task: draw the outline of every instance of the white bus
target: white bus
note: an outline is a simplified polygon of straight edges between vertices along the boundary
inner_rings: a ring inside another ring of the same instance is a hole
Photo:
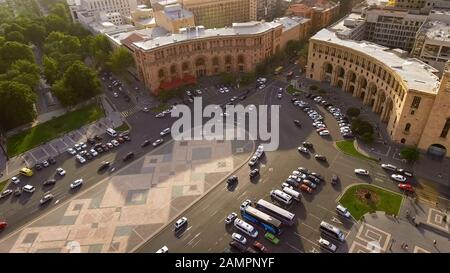
[[[284,224],[289,225],[293,225],[294,221],[295,214],[294,214],[275,205],[269,202],[262,199],[261,199],[256,203],[256,207],[262,211],[278,219]]]
[[[283,192],[284,192],[290,195],[294,199],[298,201],[301,201],[301,197],[302,197],[301,193],[300,193],[297,191],[296,191],[290,187],[283,187]]]
[[[238,218],[236,218],[234,222],[234,226],[241,231],[250,236],[253,238],[255,238],[258,236],[258,232],[253,226]]]
[[[324,221],[322,221],[320,225],[320,231],[324,234],[329,236],[342,242],[345,240],[345,236],[343,232],[341,230],[334,226]]]
[[[271,191],[270,194],[273,198],[285,204],[286,205],[290,205],[292,202],[292,196],[280,190],[276,189]]]

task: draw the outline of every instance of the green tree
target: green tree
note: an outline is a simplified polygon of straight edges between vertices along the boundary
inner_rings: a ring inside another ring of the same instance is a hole
[[[360,115],[360,109],[355,107],[351,107],[347,109],[346,113],[348,116],[356,118],[357,117]]]
[[[112,48],[110,43],[108,39],[105,35],[97,35],[93,37],[91,46],[91,50],[90,54],[93,58],[97,66],[102,66],[106,65],[107,62],[110,54],[111,54]]]
[[[373,127],[369,122],[356,118],[351,123],[351,128],[355,135],[361,136],[366,133],[373,134],[374,130],[373,131]]]
[[[226,72],[219,74],[221,84],[230,85],[231,85],[235,84],[236,80],[236,78],[230,73],[224,73]]]
[[[364,142],[369,144],[373,143],[374,139],[373,133],[367,132],[365,133],[364,133],[360,136],[361,138]]]
[[[8,130],[33,121],[36,116],[34,105],[36,102],[36,96],[29,86],[20,83],[8,81],[2,81],[0,84],[0,128],[3,130]]]
[[[38,85],[40,77],[40,71],[39,66],[34,63],[30,62],[26,60],[18,60],[12,64],[10,68],[7,73],[2,75],[3,80],[13,81],[27,85],[32,89],[33,89]]]
[[[2,47],[0,47],[0,73],[5,72],[11,65],[13,63],[18,60],[27,60],[30,62],[34,62],[34,57],[32,51],[30,47],[21,43],[8,41],[4,43]]]
[[[8,32],[5,36],[6,40],[11,41],[13,41],[25,44],[26,42],[24,35],[21,32],[17,31],[11,31],[13,32]]]
[[[404,159],[411,163],[416,161],[419,160],[420,156],[420,151],[415,147],[405,147],[400,150],[400,156]]]
[[[82,62],[80,61],[76,61],[66,70],[61,80],[56,81],[53,87],[53,91],[63,105],[68,106],[72,106],[95,96],[100,93],[100,82],[96,73]]]
[[[43,64],[43,71],[44,77],[45,77],[48,84],[52,85],[59,77],[58,62],[54,59],[45,55],[44,54],[42,66]]]
[[[47,31],[47,33],[56,32],[67,32],[69,27],[69,23],[59,16],[52,14],[51,14],[46,17],[45,18],[45,27]]]
[[[111,53],[109,65],[114,72],[121,75],[125,76],[128,69],[129,68],[134,65],[134,61],[133,57],[129,51],[125,48],[124,47],[120,47]]]
[[[46,36],[46,31],[45,27],[36,23],[32,23],[26,27],[23,33],[25,38],[30,42],[38,46],[41,46]]]
[[[69,23],[70,21],[70,17],[67,10],[65,5],[61,3],[58,3],[54,5],[52,11],[51,9],[51,14],[53,14],[61,18],[66,22]]]

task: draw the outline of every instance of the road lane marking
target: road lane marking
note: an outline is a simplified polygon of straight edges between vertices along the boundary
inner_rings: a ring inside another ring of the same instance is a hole
[[[218,211],[217,209],[216,211],[215,211],[210,215],[211,217],[215,215]]]
[[[374,180],[380,182],[384,182],[384,180],[377,177],[375,177]]]
[[[191,247],[193,248],[202,240],[200,239]]]
[[[319,220],[320,220],[322,219],[316,216],[311,213],[307,214]]]
[[[248,191],[244,191],[242,194],[241,193],[237,199],[239,199],[244,196],[247,192]],[[243,199],[243,201],[244,201],[244,200]]]
[[[335,212],[331,210],[329,210],[329,209],[324,207],[320,205],[317,205],[317,207],[322,209],[328,212],[330,212],[334,214]]]
[[[290,245],[288,241],[286,244],[293,249],[299,252],[300,253],[304,253],[304,252],[294,246],[292,246],[291,243]]]
[[[307,238],[296,232],[293,233],[298,236],[307,241],[315,246],[320,247],[320,246],[313,241],[312,241]]]
[[[318,232],[316,228],[314,228],[307,224],[303,223],[301,224],[307,227],[317,233]]]
[[[331,218],[331,221],[339,224],[343,224],[341,221],[334,216]]]

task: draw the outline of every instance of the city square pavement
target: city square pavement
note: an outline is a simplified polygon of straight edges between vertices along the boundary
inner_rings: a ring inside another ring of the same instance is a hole
[[[68,133],[60,137],[43,144],[20,155],[13,157],[3,164],[0,164],[0,168],[4,168],[0,171],[5,176],[12,176],[17,174],[18,170],[25,166],[31,167],[35,165],[36,163],[41,162],[51,157],[55,157],[62,153],[66,152],[68,148],[72,147],[77,143],[82,142],[86,142],[90,136],[105,134],[106,128],[111,127],[115,128],[123,124],[123,123],[120,113],[114,110],[110,103],[109,103],[105,97],[102,97],[102,105],[105,112],[105,117],[93,123],[84,126],[78,129]],[[6,160],[3,153],[1,162]]]
[[[350,253],[366,252],[387,253],[406,253],[410,252],[419,253],[429,253],[450,252],[450,230],[448,220],[447,220],[450,215],[447,210],[431,207],[410,196],[405,196],[398,216],[394,217],[383,212],[367,213],[359,223],[358,231],[350,238],[353,242],[349,249]]]
[[[55,209],[23,227],[0,242],[0,252],[127,252],[146,240],[168,222],[175,218],[195,201],[224,179],[232,171],[246,162],[254,149],[254,143],[250,141],[172,141],[138,159],[120,171]]]

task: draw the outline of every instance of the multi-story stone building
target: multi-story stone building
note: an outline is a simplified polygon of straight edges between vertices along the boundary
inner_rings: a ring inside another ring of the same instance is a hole
[[[157,94],[163,90],[169,90],[187,83],[194,83],[198,77],[218,74],[224,72],[236,73],[253,71],[258,63],[259,64],[283,48],[289,40],[305,39],[308,31],[310,20],[305,18],[290,18],[284,17],[271,22],[265,22],[255,21],[243,23],[234,23],[231,27],[208,29],[201,26],[180,29],[179,33],[169,33],[161,27],[148,30],[142,30],[119,34],[108,35],[116,46],[124,46],[132,52],[136,61],[137,74],[140,79],[153,94]],[[157,33],[158,29],[165,31]]]
[[[406,52],[396,49],[390,49],[370,42],[341,39],[333,32],[327,29],[323,29],[313,36],[310,40],[306,73],[307,77],[319,81],[328,81],[332,86],[336,86],[360,98],[365,105],[370,105],[373,111],[379,114],[382,122],[386,123],[388,132],[393,141],[407,145],[413,145],[436,154],[449,156],[450,138],[448,134],[450,127],[450,63],[446,68],[441,81],[437,75],[438,71],[434,68],[415,58],[409,58]]]
[[[183,0],[178,2],[186,9],[192,12],[195,18],[195,25],[200,25],[209,28],[218,28],[232,25],[232,23],[253,21],[257,19],[257,0]],[[162,0],[157,0],[161,3],[165,2]]]
[[[112,20],[118,24],[122,24],[125,20],[125,17],[130,17],[132,11],[136,9],[137,5],[136,0],[67,0],[73,21],[83,23],[81,24],[87,25],[95,21],[99,21],[103,19]],[[123,18],[119,19],[118,16]],[[101,15],[104,18],[100,18]]]
[[[302,1],[302,3],[294,4],[290,5],[286,12],[286,15],[291,16],[299,16],[309,18],[312,20],[312,27],[315,29],[320,29],[327,26],[331,24],[338,14],[340,7],[340,2],[326,1],[313,0],[309,1]]]

